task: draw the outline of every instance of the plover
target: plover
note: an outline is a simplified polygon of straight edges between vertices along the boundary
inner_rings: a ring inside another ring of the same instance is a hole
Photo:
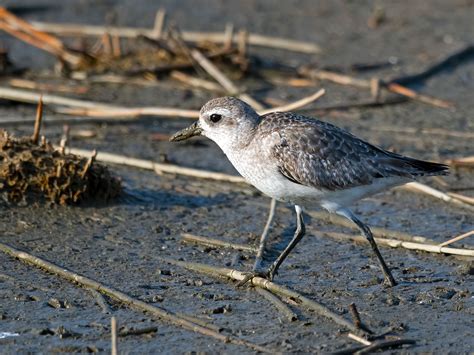
[[[296,211],[296,230],[292,240],[264,274],[271,281],[282,263],[306,232],[303,217],[303,208],[313,208],[320,207],[351,220],[368,240],[378,260],[386,281],[392,286],[397,284],[380,253],[369,227],[356,217],[348,207],[356,201],[398,185],[406,183],[420,176],[443,175],[448,174],[448,167],[442,164],[414,159],[384,150],[356,137],[350,133],[329,123],[289,112],[277,112],[266,114],[261,116],[245,102],[233,97],[224,97],[211,100],[202,107],[198,121],[173,135],[170,141],[181,141],[197,135],[204,135],[218,144],[236,169],[248,182],[265,194],[277,200],[293,204]],[[263,273],[249,273],[249,278],[254,275]]]

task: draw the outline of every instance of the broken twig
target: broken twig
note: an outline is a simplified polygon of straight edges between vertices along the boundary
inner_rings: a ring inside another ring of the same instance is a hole
[[[351,303],[349,306],[349,310],[353,320],[354,324],[357,328],[360,328],[362,324],[360,317],[360,315],[356,307],[355,303]]]
[[[43,100],[41,95],[40,97],[38,103],[35,120],[34,131],[32,136],[31,139],[34,144],[37,144],[38,142],[41,129],[42,120],[43,114]]]
[[[148,160],[138,159],[110,153],[98,152],[96,159],[99,161],[122,165],[131,166],[143,169],[155,171],[161,173],[166,173],[183,175],[228,182],[239,183],[244,183],[245,181],[242,177],[196,169],[183,167],[173,164],[159,163]],[[68,148],[66,152],[73,154],[89,157],[91,153],[87,150],[72,148]]]
[[[470,157],[466,157],[451,159],[447,160],[446,163],[450,165],[454,168],[463,167],[467,167],[474,168],[474,156],[468,156]],[[474,137],[474,133],[472,137],[473,139]]]
[[[457,193],[451,192],[447,192],[447,195],[466,204],[473,205],[474,207],[474,198],[469,196],[464,195]]]
[[[162,35],[166,14],[166,10],[162,8],[157,11],[155,18],[153,29],[151,34],[151,38],[156,39],[160,39]]]
[[[202,68],[210,75],[227,91],[229,95],[236,95],[241,99],[246,102],[256,110],[264,110],[264,108],[261,104],[246,93],[241,93],[238,87],[229,79],[208,59],[199,51],[195,49],[191,51],[191,55]]]
[[[325,70],[303,68],[300,70],[300,74],[310,77],[311,79],[326,80],[342,85],[347,85],[369,89],[373,88],[372,80],[356,78],[351,76]],[[442,108],[448,108],[454,106],[451,102],[415,92],[415,91],[397,83],[392,82],[386,83],[379,79],[380,87],[411,99]]]
[[[135,38],[141,35],[152,37],[154,33],[154,29],[142,28],[104,26],[95,26],[80,24],[62,24],[33,21],[32,25],[37,29],[63,36],[96,36],[100,37],[103,33],[108,33],[122,37]],[[298,41],[286,38],[281,38],[249,33],[248,38],[248,44],[252,45],[298,52],[305,53],[318,53],[322,50],[318,45],[308,42]],[[201,42],[206,41],[223,44],[228,40],[226,34],[222,32],[199,32],[183,31],[182,34],[183,39],[188,42]],[[233,43],[238,43],[238,36],[234,35],[232,39]]]
[[[256,248],[251,246],[234,243],[224,241],[216,239],[198,236],[192,234],[184,233],[181,236],[183,241],[213,247],[218,247],[229,248],[231,249],[252,252],[256,252],[257,250]]]
[[[255,290],[255,291],[268,301],[274,305],[290,322],[298,320],[298,318],[296,314],[284,303],[276,296],[270,292],[266,290],[259,287],[258,286]]]
[[[374,238],[378,245],[382,245],[387,246],[394,248],[403,248],[411,250],[415,250],[441,254],[447,254],[465,256],[474,256],[474,249],[467,249],[453,248],[437,245],[412,242],[403,241],[392,239],[378,238]],[[323,234],[334,239],[339,240],[350,241],[364,243],[368,243],[367,239],[361,236],[351,235],[343,233],[329,232],[324,232]]]
[[[148,327],[136,329],[123,330],[119,332],[118,336],[121,337],[131,336],[142,335],[153,333],[155,333],[158,331],[158,327],[154,326],[149,326],[151,327]]]
[[[118,355],[118,351],[117,340],[118,342],[117,333],[117,321],[115,316],[114,315],[111,319],[111,355]]]
[[[394,340],[388,340],[373,342],[372,344],[357,351],[353,354],[359,355],[372,353],[378,350],[396,347],[398,347],[402,345],[409,345],[416,344],[416,341],[411,339],[398,339]]]
[[[411,182],[399,187],[405,189],[412,191],[420,192],[442,200],[446,202],[463,208],[474,212],[474,207],[458,198],[459,197],[455,197],[448,195],[448,194],[433,188],[427,185],[416,182]]]
[[[352,333],[348,333],[347,335],[349,338],[354,340],[358,342],[367,346],[372,344],[373,343],[364,338]]]
[[[95,160],[97,155],[97,151],[94,149],[91,154],[86,163],[81,174],[81,177],[84,178]]]
[[[33,90],[54,92],[54,91],[58,92],[79,94],[83,94],[89,90],[87,86],[75,86],[55,84],[41,83],[36,81],[16,78],[12,78],[7,83],[13,87]]]
[[[438,246],[440,247],[444,247],[458,241],[466,238],[470,236],[474,235],[474,230],[468,232],[455,237],[450,239],[449,240],[439,244]]]
[[[377,100],[377,101],[372,98],[368,100],[361,100],[350,102],[344,102],[333,104],[326,105],[322,105],[310,110],[317,113],[323,112],[334,111],[341,111],[360,108],[368,108],[395,105],[406,103],[408,99],[404,97],[394,97],[381,100]],[[304,111],[308,111],[305,108]]]
[[[420,94],[413,90],[403,86],[397,83],[387,83],[389,84],[384,84],[387,89],[392,92],[401,95],[408,97],[415,100],[435,106],[443,108],[449,108],[455,106],[452,102],[445,100],[426,95]]]
[[[177,71],[173,71],[170,73],[170,77],[177,80],[190,86],[207,90],[215,92],[223,92],[222,87],[215,83],[211,81],[191,76],[183,72]]]
[[[366,345],[354,347],[334,352],[333,355],[344,355],[361,354],[365,354],[373,352],[379,350],[406,345],[415,344],[416,340],[406,339],[385,340],[374,342],[362,342],[363,338],[357,337],[358,338],[348,335],[351,338],[359,342],[363,343],[371,343]]]
[[[320,90],[313,94],[309,96],[288,104],[264,110],[259,111],[259,114],[262,115],[273,112],[285,112],[299,109],[317,100],[325,94],[325,89],[320,89]]]
[[[29,44],[46,51],[49,52],[58,57],[63,61],[68,63],[74,67],[78,66],[85,61],[85,57],[71,51],[67,49],[59,39],[51,35],[39,30],[26,21],[21,19],[10,12],[5,7],[0,7],[0,29],[5,31],[23,41]]]

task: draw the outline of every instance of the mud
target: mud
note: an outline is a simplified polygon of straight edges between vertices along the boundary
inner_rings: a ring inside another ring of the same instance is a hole
[[[250,270],[254,255],[181,243],[179,235],[185,232],[255,245],[266,220],[268,199],[251,188],[168,175],[161,175],[112,165],[112,171],[122,177],[125,194],[111,205],[70,207],[47,206],[3,207],[0,211],[1,241],[100,281],[144,301],[206,320],[246,339],[283,352],[332,352],[355,345],[332,323],[316,315],[296,311],[301,320],[288,323],[275,308],[250,289],[235,289],[235,285],[164,264],[158,260],[162,256]],[[306,217],[308,234],[282,267],[277,281],[302,293],[349,317],[348,305],[355,301],[365,324],[379,332],[391,327],[401,336],[417,340],[416,346],[395,352],[468,353],[474,348],[473,260],[385,247],[381,250],[401,285],[389,290],[380,285],[381,275],[368,247],[335,241],[322,236],[322,231],[344,231],[339,227]],[[348,67],[355,63],[372,63],[396,56],[399,64],[360,75],[371,76],[393,76],[416,71],[471,41],[473,5],[470,1],[384,2],[385,20],[374,30],[366,25],[375,3],[368,1],[285,1],[276,6],[272,1],[165,1],[159,2],[183,29],[222,30],[228,21],[256,32],[318,42],[325,49],[321,55],[312,56],[276,51],[251,49],[254,53],[292,65],[316,62],[323,66]],[[120,353],[249,352],[246,348],[225,344],[161,322],[109,300],[109,310],[103,310],[90,292],[0,253],[0,331],[20,334],[0,339],[1,353],[110,351],[110,316],[115,315],[123,328],[158,327],[155,333],[119,338]],[[436,128],[466,132],[473,132],[474,61],[470,60],[419,85],[418,90],[456,102],[456,110],[444,110],[413,102],[382,107],[345,111],[323,117],[378,145],[420,158],[439,160],[474,154],[472,139],[420,132]],[[230,173],[236,173],[216,144],[202,139],[197,143],[172,144],[152,139],[155,133],[172,133],[190,121],[149,118],[127,124],[73,126],[96,131],[95,137],[72,141],[73,146],[156,160],[164,153],[170,161],[183,165]],[[358,203],[353,209],[369,224],[426,236],[440,242],[473,228],[472,213],[428,197],[395,189]],[[103,24],[107,11],[116,10],[119,25],[151,26],[157,6],[145,1],[42,1],[44,7],[24,14],[26,19]],[[96,85],[83,97],[126,105],[160,105],[199,108],[211,95],[165,84],[151,88],[117,85]],[[43,70],[54,63],[48,56],[2,35],[16,64]],[[295,223],[290,206],[276,217],[266,262],[277,254],[291,237]],[[314,92],[316,88],[291,88],[283,86],[267,91],[256,80],[245,83],[254,96],[290,100]],[[369,93],[325,83],[327,94],[317,105],[327,105],[367,98]],[[34,106],[1,105],[0,117],[34,116]],[[473,175],[466,170],[446,179],[455,186],[472,186]],[[44,134],[58,142],[63,127],[48,125],[46,113]],[[37,5],[35,1],[6,1],[15,7]],[[31,134],[32,126],[14,127],[16,135]],[[414,133],[398,133],[392,128],[414,128]],[[469,239],[462,244],[474,246]]]

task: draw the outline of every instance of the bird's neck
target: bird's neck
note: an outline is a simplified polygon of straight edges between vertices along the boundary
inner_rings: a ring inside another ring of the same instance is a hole
[[[256,126],[248,126],[250,127],[241,128],[236,135],[229,139],[225,141],[224,145],[226,146],[226,149],[222,148],[226,154],[233,151],[234,152],[244,150],[252,143],[255,137],[256,130]]]

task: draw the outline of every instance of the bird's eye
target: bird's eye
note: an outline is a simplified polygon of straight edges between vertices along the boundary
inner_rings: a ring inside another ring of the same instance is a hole
[[[222,119],[222,115],[218,114],[211,114],[210,116],[210,120],[214,123],[216,123]]]

